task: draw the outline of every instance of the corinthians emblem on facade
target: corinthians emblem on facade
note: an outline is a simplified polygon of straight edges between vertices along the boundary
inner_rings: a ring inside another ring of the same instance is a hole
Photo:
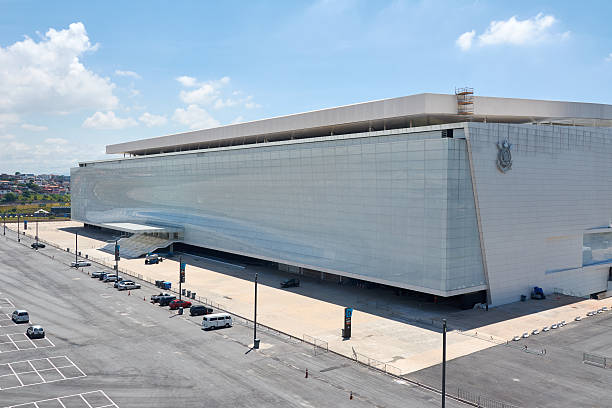
[[[500,171],[504,173],[511,169],[512,165],[512,158],[511,149],[512,143],[511,145],[507,139],[497,144],[498,149],[497,162],[497,166]]]

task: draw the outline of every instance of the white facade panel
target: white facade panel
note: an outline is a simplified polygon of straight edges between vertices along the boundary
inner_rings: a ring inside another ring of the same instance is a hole
[[[339,274],[445,296],[484,289],[485,283],[465,139],[444,139],[439,131],[392,133],[360,137],[335,137],[184,153],[88,163],[71,171],[73,219],[89,223],[130,222],[182,226],[186,243]]]
[[[473,123],[468,125],[468,136],[471,147],[474,174],[491,297],[493,304],[501,304],[519,300],[521,294],[528,295],[533,286],[539,286],[549,293],[556,290],[569,294],[583,296],[606,290],[610,261],[583,267],[583,234],[609,225],[612,219],[612,129],[606,128],[494,124]],[[498,143],[508,140],[512,145],[512,169],[503,174],[497,167]]]

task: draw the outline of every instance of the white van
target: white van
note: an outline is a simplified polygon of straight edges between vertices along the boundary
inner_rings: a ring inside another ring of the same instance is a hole
[[[11,319],[12,317],[13,322],[18,323],[28,323],[29,321],[29,315],[27,311],[23,310],[15,310],[12,314]]]
[[[217,314],[212,314],[204,316],[202,322],[202,329],[207,330],[214,329],[220,327],[232,327],[232,318],[229,314],[225,313],[215,313]]]

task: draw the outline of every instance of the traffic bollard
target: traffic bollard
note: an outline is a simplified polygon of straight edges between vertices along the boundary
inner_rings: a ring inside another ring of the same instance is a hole
[[[308,378],[308,370],[306,367],[305,374],[305,378]]]

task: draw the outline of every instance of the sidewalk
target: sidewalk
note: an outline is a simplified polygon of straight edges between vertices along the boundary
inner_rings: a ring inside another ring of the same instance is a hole
[[[352,357],[353,351],[373,359],[390,364],[403,374],[419,370],[441,362],[441,337],[439,326],[442,317],[448,318],[450,330],[447,339],[449,360],[497,345],[525,332],[564,320],[571,322],[576,317],[604,305],[595,300],[582,300],[556,307],[555,301],[560,303],[568,299],[551,299],[550,308],[534,313],[524,310],[539,304],[531,302],[520,302],[488,311],[476,310],[461,311],[433,305],[421,305],[417,302],[379,292],[302,279],[301,288],[281,289],[277,285],[286,275],[278,271],[251,265],[242,268],[185,255],[182,260],[187,262],[186,282],[183,286],[235,313],[247,317],[253,316],[253,277],[256,270],[259,274],[258,301],[258,322],[300,338],[305,334],[328,342],[330,350]],[[156,265],[145,265],[143,259],[121,259],[119,267],[152,280],[160,279],[172,282],[173,289],[178,289],[178,260],[176,256]],[[39,237],[74,252],[75,234],[61,229],[83,226],[75,222],[55,222],[51,223],[39,223]],[[114,264],[113,255],[97,250],[106,244],[103,240],[78,235],[79,250],[91,258],[104,260],[108,265]],[[346,342],[340,337],[344,306],[354,308],[352,338]],[[32,237],[35,230],[33,224],[25,233]]]

